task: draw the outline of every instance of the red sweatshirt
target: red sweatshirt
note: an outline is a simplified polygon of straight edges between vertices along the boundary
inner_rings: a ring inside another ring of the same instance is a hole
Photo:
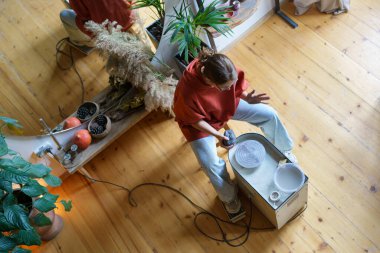
[[[100,24],[107,19],[111,21],[115,21],[123,27],[123,32],[130,28],[133,23],[133,15],[131,9],[131,1],[125,0],[70,0],[70,5],[77,15],[76,19],[76,23],[79,29],[83,32],[90,36],[92,36],[91,32],[87,31],[84,27],[84,23],[90,20]]]
[[[178,123],[185,137],[190,142],[210,135],[191,126],[192,125],[200,120],[204,120],[217,130],[221,129],[228,120],[233,117],[240,100],[240,97],[244,90],[248,88],[248,84],[244,77],[244,72],[240,70],[237,70],[238,76],[238,80],[229,90],[221,91],[214,87],[207,85],[196,71],[198,61],[197,59],[189,64],[177,86],[174,97],[174,107],[175,119]]]

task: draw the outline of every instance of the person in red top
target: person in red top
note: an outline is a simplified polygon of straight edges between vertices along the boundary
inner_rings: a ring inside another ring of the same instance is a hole
[[[81,46],[83,45],[88,46],[93,46],[92,36],[91,32],[87,31],[84,25],[87,21],[93,21],[100,24],[107,19],[110,21],[115,21],[122,27],[122,31],[127,31],[132,25],[135,18],[131,8],[131,1],[127,0],[70,0],[69,4],[72,9],[66,9],[60,12],[60,17],[62,22],[69,35],[70,41],[75,44]]]
[[[207,175],[229,214],[241,213],[241,204],[237,196],[237,187],[231,180],[226,168],[226,162],[217,155],[215,137],[223,147],[230,149],[221,142],[229,139],[218,131],[231,119],[245,121],[261,128],[265,136],[278,148],[292,159],[296,159],[290,152],[293,146],[293,142],[279,118],[275,110],[264,103],[270,99],[265,93],[256,95],[254,89],[250,94],[246,91],[249,85],[245,79],[243,71],[235,68],[234,64],[227,56],[203,49],[198,58],[191,62],[185,71],[177,86],[174,97],[174,107],[175,119],[185,137],[190,144],[201,166]]]

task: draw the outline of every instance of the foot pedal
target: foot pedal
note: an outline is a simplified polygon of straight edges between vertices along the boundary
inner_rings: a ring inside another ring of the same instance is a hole
[[[231,222],[235,223],[240,220],[244,218],[245,218],[246,214],[246,212],[242,206],[241,207],[239,211],[235,213],[229,213],[226,208],[223,202],[222,201],[222,205],[228,217]]]

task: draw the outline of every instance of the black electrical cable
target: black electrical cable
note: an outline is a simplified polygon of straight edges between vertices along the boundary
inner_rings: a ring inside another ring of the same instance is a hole
[[[155,183],[142,183],[129,190],[129,195],[128,199],[131,206],[137,207],[137,202],[133,199],[132,195],[134,191],[143,186],[154,186],[159,187],[166,188],[180,195],[186,199],[190,204],[197,208],[201,210],[201,212],[195,215],[193,222],[198,231],[207,237],[215,241],[224,242],[233,247],[237,247],[243,245],[248,239],[251,226],[252,218],[252,203],[251,201],[250,215],[250,219],[248,225],[244,224],[233,223],[229,221],[222,219],[193,202],[193,201],[184,194],[178,190],[169,186],[163,184]],[[207,215],[213,218],[218,227],[218,228],[222,235],[222,239],[215,238],[208,235],[200,228],[197,222],[199,215]],[[220,222],[230,224],[236,226],[242,227],[246,227],[246,231],[239,236],[231,239],[227,239],[226,234],[222,227],[221,228]],[[237,245],[230,243],[244,236],[246,234],[245,240]]]
[[[219,242],[224,242],[230,246],[233,247],[237,247],[241,246],[248,240],[251,228],[252,229],[251,225],[252,221],[252,203],[250,200],[250,213],[249,217],[250,217],[248,224],[243,224],[234,223],[222,219],[209,212],[201,212],[197,214],[196,215],[194,219],[194,224],[198,231],[208,238]],[[212,217],[217,225],[220,232],[222,236],[222,239],[217,238],[210,236],[207,234],[198,226],[197,219],[200,215],[207,215]],[[219,222],[221,222],[229,224],[236,226],[242,226],[246,227],[246,231],[240,235],[236,237],[231,239],[227,239],[227,235],[222,228]],[[232,242],[239,239],[243,237],[245,234],[245,237],[243,241],[237,244],[233,244],[230,242]],[[268,228],[269,230],[273,230],[275,228]]]
[[[96,182],[108,184],[121,188],[128,192],[128,200],[130,205],[137,208],[137,202],[133,199],[132,195],[134,191],[141,187],[146,186],[151,186],[165,188],[170,190],[180,195],[186,199],[191,205],[202,211],[195,215],[193,222],[198,231],[205,236],[210,239],[219,242],[223,242],[227,244],[232,247],[238,247],[243,245],[247,241],[249,237],[250,231],[270,231],[275,230],[275,227],[265,228],[256,228],[251,226],[253,221],[252,217],[253,215],[252,211],[253,207],[252,201],[250,201],[250,209],[249,220],[248,224],[238,223],[234,223],[230,221],[222,219],[193,202],[192,200],[180,191],[174,188],[167,185],[156,183],[143,183],[136,186],[131,189],[108,181],[100,180],[92,178],[84,174],[80,173],[83,176],[93,182]],[[197,222],[198,218],[202,215],[207,215],[213,218],[223,238],[216,238],[209,235],[201,229]],[[220,222],[232,225],[234,226],[246,228],[246,231],[240,235],[232,239],[228,239],[226,233],[221,226]],[[292,221],[306,210],[307,206],[306,204],[305,207],[293,216],[287,223]],[[243,237],[245,236],[244,240],[237,244],[231,243]]]
[[[66,37],[57,42],[56,47],[56,62],[59,68],[64,71],[73,68],[80,81],[81,87],[81,103],[82,105],[84,101],[84,97],[85,89],[83,80],[76,67],[72,51],[72,47],[70,45],[69,48],[69,53],[63,51],[61,48],[64,43],[69,43],[69,39],[70,38]],[[60,64],[58,57],[59,54],[63,54],[62,55],[67,57],[70,61],[69,65],[65,67]],[[63,114],[62,109],[59,105],[58,107],[59,111],[62,118],[66,118]]]

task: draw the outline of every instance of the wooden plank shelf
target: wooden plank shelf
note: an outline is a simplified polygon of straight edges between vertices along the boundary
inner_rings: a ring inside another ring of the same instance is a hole
[[[78,169],[82,169],[83,166],[97,155],[107,147],[120,136],[150,113],[143,108],[141,108],[131,113],[124,118],[116,122],[112,122],[110,131],[104,138],[98,139],[93,138],[90,146],[86,149],[79,152],[78,153],[73,161],[69,164],[64,166],[70,174],[75,173]],[[92,101],[94,102],[98,102],[110,91],[111,87],[107,87],[95,97]],[[56,154],[61,160],[62,163],[65,152],[66,151],[62,151]],[[71,146],[72,142],[68,141],[65,146],[67,147]],[[83,123],[87,129],[88,122]],[[100,112],[101,114],[104,110],[103,111],[101,107]],[[70,116],[74,116],[77,114],[74,113]],[[64,123],[62,122],[60,125]]]
[[[73,162],[74,166],[72,167],[66,167],[66,168],[70,174],[74,173],[107,147],[120,136],[150,113],[144,109],[135,112],[131,114],[124,119],[119,121],[112,124],[111,131],[104,138],[100,139],[93,139],[93,143],[86,149],[80,152],[76,158]]]

